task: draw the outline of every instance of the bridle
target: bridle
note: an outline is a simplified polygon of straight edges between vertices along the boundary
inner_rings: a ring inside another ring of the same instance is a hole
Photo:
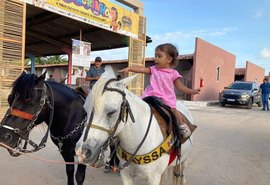
[[[0,124],[0,127],[7,129],[12,131],[19,136],[16,149],[17,150],[24,153],[30,153],[35,152],[45,147],[49,133],[50,128],[51,126],[54,113],[54,98],[53,93],[51,88],[47,82],[44,82],[42,88],[40,88],[36,87],[35,90],[40,90],[41,92],[41,96],[38,108],[35,114],[33,114],[14,108],[14,106],[19,97],[19,94],[16,94],[14,99],[10,107],[7,111],[3,119]],[[41,140],[39,144],[37,144],[31,140],[29,138],[29,134],[32,129],[32,128],[37,125],[35,123],[46,104],[47,104],[50,110],[50,115],[49,119],[48,128],[45,135],[44,136]],[[9,116],[14,116],[29,121],[26,131],[22,131],[21,129],[14,127],[13,127],[6,125],[6,121]],[[33,147],[32,151],[27,149],[27,144],[29,144]],[[47,94],[47,86],[50,91],[51,96],[50,98]],[[25,142],[23,147],[20,146],[21,141]],[[11,155],[15,156],[20,155],[17,153],[12,153]]]
[[[107,132],[109,136],[108,140],[112,140],[118,127],[121,122],[126,122],[128,118],[128,116],[129,114],[131,119],[134,123],[135,121],[133,114],[131,110],[128,102],[126,99],[126,93],[123,91],[115,88],[111,88],[107,86],[113,81],[117,81],[117,79],[111,79],[105,83],[104,88],[102,94],[107,90],[108,91],[114,91],[120,93],[122,96],[122,102],[120,108],[121,109],[116,123],[113,127],[109,129],[92,123],[93,116],[94,114],[94,109],[91,113],[90,119],[86,129],[83,141],[86,141],[90,128],[94,128],[99,130]],[[107,145],[108,146],[109,142]]]
[[[109,145],[114,142],[115,139],[116,141],[118,146],[120,144],[120,140],[115,135],[117,129],[120,123],[122,122],[126,123],[129,115],[134,124],[135,120],[128,101],[126,98],[126,93],[120,89],[108,87],[109,84],[114,81],[117,81],[117,79],[110,79],[105,83],[104,88],[102,94],[106,91],[112,91],[120,93],[122,96],[122,102],[120,108],[120,112],[117,120],[115,125],[112,128],[108,129],[92,123],[92,121],[94,114],[94,110],[92,111],[89,122],[87,126],[83,140],[83,142],[85,142],[87,138],[90,128],[92,128],[103,131],[108,133],[109,137],[108,138],[101,147],[99,155],[95,166],[99,166],[99,162],[100,164],[104,158],[104,153]],[[150,129],[150,127],[152,120],[153,112],[152,114],[152,109],[150,109],[151,111],[150,118],[147,130],[144,137],[140,143],[135,151],[126,163],[120,167],[118,169],[122,169],[127,166],[131,163],[134,157],[142,145],[146,138]]]

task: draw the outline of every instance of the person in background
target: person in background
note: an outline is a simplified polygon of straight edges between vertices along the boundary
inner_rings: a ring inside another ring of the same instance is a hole
[[[90,81],[89,88],[92,89],[93,85],[94,85],[101,75],[101,74],[105,72],[105,69],[100,65],[102,65],[102,61],[101,57],[96,57],[95,59],[94,66],[90,68],[87,72],[85,80],[88,81]]]
[[[47,81],[55,82],[55,79],[54,79],[52,74],[50,74],[48,80]]]
[[[269,111],[269,106],[268,102],[270,90],[270,82],[269,84],[267,78],[265,78],[264,77],[263,82],[260,86],[260,89],[261,95],[263,106],[262,111],[266,111],[265,110]]]
[[[189,127],[184,122],[181,114],[176,108],[176,95],[174,89],[175,87],[179,91],[189,94],[199,94],[201,88],[195,89],[191,89],[182,84],[180,80],[182,76],[173,68],[177,62],[178,52],[177,48],[173,45],[169,43],[165,43],[167,44],[162,44],[156,47],[155,52],[155,65],[150,67],[137,66],[133,66],[125,68],[117,72],[128,74],[128,72],[142,73],[146,74],[150,74],[150,84],[146,88],[144,92],[143,97],[154,96],[160,99],[164,103],[171,108],[175,115],[178,121],[181,135],[184,138],[188,138],[191,134]]]

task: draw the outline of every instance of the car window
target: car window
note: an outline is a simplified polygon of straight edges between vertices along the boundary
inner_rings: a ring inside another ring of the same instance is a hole
[[[234,83],[232,84],[227,88],[230,89],[245,90],[251,90],[252,88],[252,84],[250,83]]]
[[[257,90],[259,89],[258,84],[254,83],[254,89],[258,89]]]

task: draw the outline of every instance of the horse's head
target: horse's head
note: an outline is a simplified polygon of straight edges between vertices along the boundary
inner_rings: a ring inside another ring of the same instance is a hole
[[[134,120],[132,113],[129,107],[129,104],[126,98],[129,94],[126,87],[135,77],[130,77],[120,80],[113,79],[109,79],[103,76],[97,82],[94,86],[90,95],[92,103],[88,103],[88,105],[91,105],[92,113],[91,117],[82,137],[81,136],[82,143],[81,141],[77,143],[76,154],[80,162],[83,163],[92,165],[97,162],[99,156],[107,147],[111,140],[119,134],[123,129],[127,121]]]
[[[41,115],[45,105],[47,97],[46,92],[46,86],[44,82],[46,72],[39,77],[33,74],[27,74],[24,72],[14,81],[13,86],[11,93],[8,98],[8,102],[10,107],[7,111],[3,119],[0,124],[0,142],[5,144],[12,148],[16,148],[20,149],[23,139],[24,141],[28,140],[28,137],[31,130],[36,124],[42,122],[39,119],[39,115]],[[15,155],[16,153],[9,151],[11,154]]]

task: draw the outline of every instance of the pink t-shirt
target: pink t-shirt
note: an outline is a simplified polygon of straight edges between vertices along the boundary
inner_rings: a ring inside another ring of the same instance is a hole
[[[151,96],[155,96],[159,98],[161,98],[164,103],[172,108],[176,108],[176,97],[174,89],[174,82],[177,78],[181,78],[182,76],[174,69],[167,68],[163,69],[160,69],[155,66],[151,66],[150,69],[150,83],[146,88],[144,92],[143,97]]]

